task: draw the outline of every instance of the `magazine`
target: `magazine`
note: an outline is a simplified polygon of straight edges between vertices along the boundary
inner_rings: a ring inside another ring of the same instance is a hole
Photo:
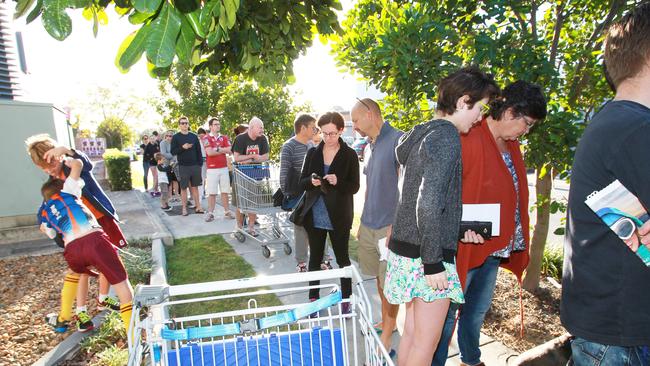
[[[650,219],[647,211],[636,196],[623,186],[619,180],[616,180],[600,191],[596,191],[587,197],[585,202],[612,231],[643,261],[646,266],[650,266],[650,250],[644,245],[640,243],[639,238],[636,234],[637,229]]]

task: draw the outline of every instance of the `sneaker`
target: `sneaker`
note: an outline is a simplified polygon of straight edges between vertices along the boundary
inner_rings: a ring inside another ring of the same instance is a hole
[[[98,297],[97,302],[97,309],[100,311],[107,309],[114,311],[119,311],[120,309],[120,305],[119,301],[109,296],[104,301],[100,301]]]
[[[205,222],[210,222],[214,220],[214,214],[210,212],[208,212],[207,214],[206,212],[205,218]]]
[[[333,269],[333,268],[329,260],[326,260],[322,262],[320,266],[321,270],[329,270]]]
[[[307,266],[305,262],[301,262],[296,266],[297,272],[301,273],[308,272],[308,270]]]
[[[192,201],[188,201],[187,206],[188,208],[192,209],[196,207],[194,203]]]
[[[56,333],[63,333],[67,331],[69,325],[69,321],[60,321],[57,313],[50,313],[46,315],[45,320],[47,324],[51,326]]]
[[[174,209],[172,207],[168,205],[168,206],[161,207],[162,210],[165,211],[170,211]]]
[[[77,327],[79,332],[86,332],[90,331],[94,329],[94,325],[90,316],[86,311],[82,311],[76,315],[77,321]]]

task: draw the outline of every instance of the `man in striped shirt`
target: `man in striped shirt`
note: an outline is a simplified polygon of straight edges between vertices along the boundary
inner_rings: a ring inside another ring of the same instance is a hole
[[[292,209],[298,202],[303,192],[299,187],[299,180],[305,155],[309,149],[314,147],[312,140],[313,136],[317,131],[315,118],[307,114],[299,114],[294,121],[295,136],[287,140],[283,145],[281,149],[280,160],[280,184],[282,192],[285,198],[282,207],[287,210]],[[294,236],[297,265],[298,272],[307,272],[306,262],[308,258],[308,243],[307,234],[305,230],[302,226],[294,225]]]

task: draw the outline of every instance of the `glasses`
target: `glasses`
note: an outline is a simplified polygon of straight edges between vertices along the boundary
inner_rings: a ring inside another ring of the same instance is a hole
[[[482,115],[486,115],[490,113],[491,108],[489,105],[480,101],[478,102],[480,106],[480,111]]]
[[[364,101],[357,97],[355,98],[364,106],[369,110],[370,110],[370,108]]]
[[[315,133],[319,133],[320,131],[320,129],[319,128],[314,126],[313,128],[312,126],[312,131]]]
[[[183,125],[187,125],[190,123],[188,122],[181,122],[178,124]]]
[[[322,132],[320,133],[324,136],[322,137],[326,137],[330,138],[335,137],[339,135],[339,132],[333,132],[329,133],[325,132]]]
[[[532,128],[535,124],[535,120],[534,120],[522,115],[521,117],[527,126],[528,128]]]

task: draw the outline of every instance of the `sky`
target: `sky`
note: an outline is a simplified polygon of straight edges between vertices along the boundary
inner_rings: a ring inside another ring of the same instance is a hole
[[[72,34],[64,41],[56,41],[45,31],[39,18],[26,26],[24,18],[16,20],[12,26],[14,31],[21,31],[26,55],[28,74],[21,76],[22,100],[29,101],[51,103],[61,108],[70,107],[72,116],[81,115],[83,128],[93,128],[103,117],[89,105],[98,87],[109,88],[116,93],[124,95],[135,95],[144,100],[158,97],[157,81],[148,75],[144,58],[126,74],[120,73],[114,65],[114,59],[120,44],[126,36],[137,28],[112,11],[108,11],[109,21],[107,25],[100,26],[97,38],[92,35],[92,23],[81,16],[81,11],[68,11],[74,22]],[[294,62],[294,72],[297,81],[288,88],[293,92],[297,103],[310,101],[317,112],[329,110],[336,105],[347,110],[354,102],[355,97],[380,97],[380,93],[352,75],[339,72],[329,47],[315,39],[312,46]],[[159,125],[160,117],[150,103],[144,103],[142,115],[127,120],[135,130],[139,131]],[[350,8],[352,1],[343,1],[344,11]]]

